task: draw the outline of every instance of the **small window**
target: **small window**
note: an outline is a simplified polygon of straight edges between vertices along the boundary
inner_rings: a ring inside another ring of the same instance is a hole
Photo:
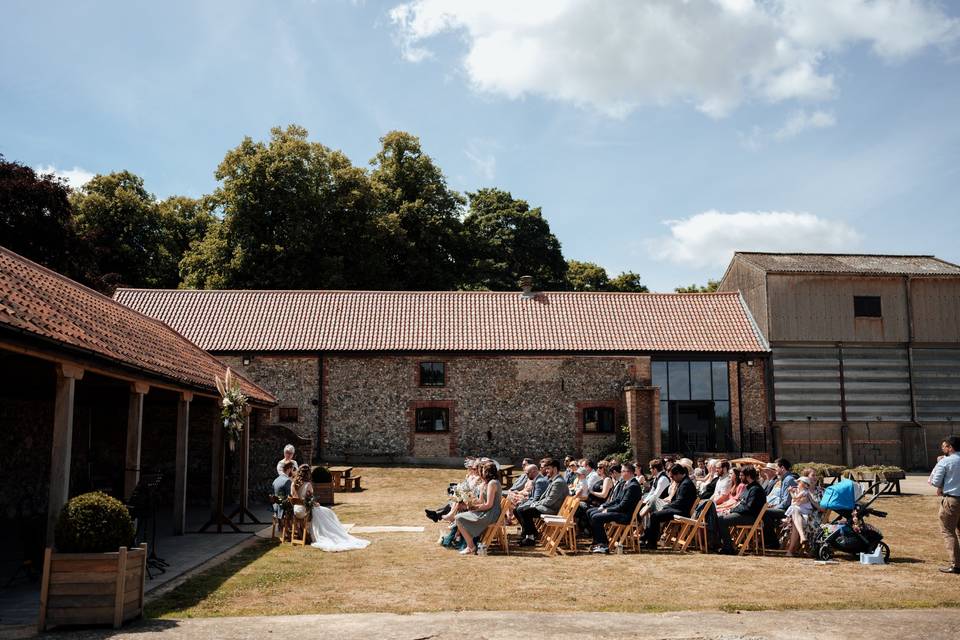
[[[855,317],[874,317],[878,318],[882,316],[881,301],[881,296],[854,296],[854,309]]]
[[[299,408],[295,407],[279,407],[279,422],[290,422],[294,423],[299,421]]]
[[[585,432],[604,433],[614,433],[614,409],[606,407],[591,407],[583,410],[583,423]]]
[[[416,431],[422,433],[426,433],[445,432],[449,431],[449,410],[446,408],[419,408],[416,412]]]
[[[420,386],[445,386],[445,364],[441,362],[420,362]]]

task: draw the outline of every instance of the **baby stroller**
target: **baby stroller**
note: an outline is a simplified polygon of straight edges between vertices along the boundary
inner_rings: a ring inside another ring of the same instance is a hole
[[[883,535],[878,529],[865,522],[865,518],[869,516],[886,517],[887,513],[870,507],[878,495],[865,504],[860,504],[859,500],[864,492],[858,483],[847,478],[826,488],[820,503],[821,508],[837,512],[838,516],[829,522],[821,524],[811,543],[811,551],[816,558],[826,561],[831,559],[836,551],[856,555],[860,553],[874,553],[879,546],[885,563],[889,561],[890,547],[883,541]],[[871,486],[866,492],[871,492],[875,488]]]

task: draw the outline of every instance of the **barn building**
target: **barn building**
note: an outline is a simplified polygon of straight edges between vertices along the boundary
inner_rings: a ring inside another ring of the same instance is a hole
[[[939,453],[939,442],[946,435],[960,431],[956,423],[960,421],[960,267],[931,256],[801,254],[736,252],[720,284],[719,291],[741,292],[772,352],[769,383],[772,389],[772,430],[775,451],[793,459],[816,460],[848,465],[891,464],[910,469],[930,469]]]
[[[658,453],[766,453],[769,447],[765,370],[769,349],[740,294],[656,294],[537,292],[528,289],[514,292],[446,292],[117,290],[115,300],[167,324],[278,396],[270,421],[278,429],[289,429],[311,445],[324,460],[446,462],[460,456],[481,453],[513,460],[525,455],[576,454],[599,456],[616,450],[621,425],[628,427],[634,453],[642,459]]]

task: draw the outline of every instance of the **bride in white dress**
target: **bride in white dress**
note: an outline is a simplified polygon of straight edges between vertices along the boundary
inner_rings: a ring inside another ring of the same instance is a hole
[[[316,504],[312,509],[312,517],[311,532],[312,542],[311,546],[329,552],[335,552],[366,548],[370,541],[351,536],[341,524],[335,513],[331,509]],[[293,482],[292,493],[304,500],[313,493],[309,465],[301,465]],[[294,505],[294,518],[306,518],[306,507],[302,505]]]

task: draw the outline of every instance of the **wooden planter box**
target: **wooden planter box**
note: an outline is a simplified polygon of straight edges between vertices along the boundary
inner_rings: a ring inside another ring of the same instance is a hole
[[[332,482],[328,482],[326,483],[312,483],[313,487],[314,497],[321,505],[329,506],[334,505],[334,486]]]
[[[129,549],[122,546],[118,552],[100,553],[57,553],[48,547],[45,552],[38,627],[41,632],[58,625],[111,625],[115,628],[132,619],[142,617],[144,600],[144,582],[146,574],[147,544],[142,544],[139,548]]]

